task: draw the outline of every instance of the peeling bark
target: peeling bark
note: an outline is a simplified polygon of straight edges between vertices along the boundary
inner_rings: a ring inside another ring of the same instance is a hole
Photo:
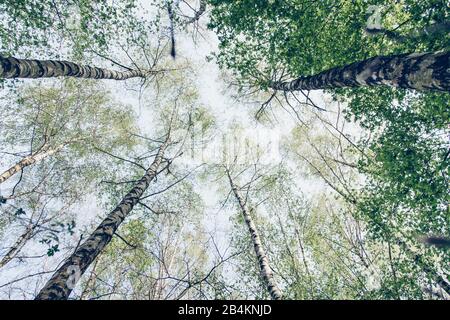
[[[275,90],[288,91],[330,89],[353,87],[386,85],[399,88],[412,89],[420,91],[428,90],[441,91],[450,91],[450,52],[444,52],[417,53],[386,56],[378,56],[341,67],[333,68],[312,76],[300,77],[294,80],[285,82],[270,82],[269,87]]]
[[[273,275],[266,253],[262,246],[261,240],[257,229],[255,223],[251,217],[250,212],[245,202],[239,192],[238,187],[234,183],[228,170],[227,173],[231,187],[236,199],[239,204],[251,237],[255,252],[260,268],[261,274],[266,285],[270,295],[273,300],[282,300],[282,295],[281,291],[278,287]]]
[[[157,170],[163,159],[164,153],[169,143],[169,134],[166,141],[161,145],[153,162],[144,175],[126,195],[113,211],[111,211],[84,243],[78,247],[75,251],[55,273],[42,289],[36,297],[35,300],[67,300],[73,288],[81,276],[95,259],[109,243],[117,229],[134,207],[157,174]]]
[[[144,78],[153,73],[150,71],[145,72],[139,70],[117,71],[77,64],[69,61],[51,60],[38,60],[20,59],[13,57],[4,57],[0,55],[0,78],[40,78],[66,76],[71,77],[95,79],[103,79],[124,80],[137,77]]]

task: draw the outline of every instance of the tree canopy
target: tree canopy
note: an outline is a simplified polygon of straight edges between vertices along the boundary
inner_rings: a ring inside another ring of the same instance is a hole
[[[417,299],[446,300],[450,298],[449,244],[450,240],[449,182],[450,126],[450,30],[448,3],[443,0],[360,1],[252,0],[112,0],[0,0],[0,280],[0,299],[155,300],[272,299],[276,300],[333,299]]]

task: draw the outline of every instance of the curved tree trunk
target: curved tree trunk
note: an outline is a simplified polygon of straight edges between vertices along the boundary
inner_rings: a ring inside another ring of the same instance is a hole
[[[254,247],[255,252],[260,268],[261,274],[266,285],[270,295],[273,300],[281,300],[282,296],[281,290],[278,287],[273,275],[272,271],[270,267],[269,261],[264,250],[262,246],[261,240],[257,229],[251,217],[250,212],[245,203],[242,197],[239,192],[238,187],[234,183],[227,169],[227,173],[231,187],[236,199],[237,200],[242,211],[243,216],[248,228]]]
[[[444,91],[450,91],[450,52],[432,52],[430,53],[419,53],[384,56],[378,56],[341,67],[333,68],[312,76],[300,77],[294,80],[285,82],[270,82],[269,87],[276,90],[289,91],[345,88],[349,87],[372,86],[384,85],[421,91],[425,90]]]
[[[97,79],[103,79],[124,80],[137,77],[145,78],[151,72],[145,72],[137,70],[130,70],[121,72],[112,70],[95,67],[80,65],[68,61],[52,60],[38,60],[20,59],[12,57],[4,57],[0,55],[0,78],[32,78],[55,77],[64,76],[71,77]]]
[[[1,268],[11,261],[17,254],[25,245],[29,239],[33,236],[33,232],[34,228],[31,224],[30,226],[28,226],[26,230],[17,240],[0,262],[0,268]]]
[[[54,148],[47,147],[45,146],[35,153],[29,156],[25,157],[13,166],[4,172],[0,176],[0,184],[4,182],[13,176],[13,175],[22,170],[26,167],[40,161],[45,158],[50,156],[56,153],[62,149],[66,144],[62,144]]]
[[[126,195],[113,211],[104,219],[96,229],[83,244],[79,246],[76,250],[54,274],[52,277],[41,290],[35,299],[38,300],[63,300],[68,299],[69,295],[81,276],[89,266],[108,244],[111,240],[116,230],[132,210],[157,174],[157,170],[163,158],[165,150],[169,143],[169,134],[166,141],[161,145],[153,162],[144,175]]]

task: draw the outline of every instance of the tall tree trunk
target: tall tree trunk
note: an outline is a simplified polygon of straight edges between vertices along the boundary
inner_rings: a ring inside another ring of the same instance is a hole
[[[238,202],[242,212],[243,216],[248,228],[254,247],[255,252],[260,268],[261,274],[266,285],[270,295],[273,300],[281,300],[282,296],[281,290],[278,287],[273,275],[272,271],[270,267],[269,261],[264,250],[262,246],[261,240],[256,226],[251,217],[250,212],[237,187],[234,183],[228,170],[227,169],[227,173],[231,187],[236,199]]]
[[[45,145],[40,150],[29,156],[22,158],[20,161],[0,175],[0,184],[4,182],[13,176],[13,175],[22,170],[26,167],[40,161],[45,158],[50,156],[56,153],[62,149],[68,143],[64,143],[53,148]]]
[[[38,60],[20,59],[12,57],[4,57],[0,55],[0,78],[32,78],[55,77],[64,76],[81,78],[100,79],[104,79],[125,80],[131,78],[139,77],[144,78],[152,73],[138,70],[130,70],[121,72],[107,69],[76,64],[68,61],[52,60]]]
[[[157,170],[161,163],[164,155],[165,150],[169,144],[170,134],[168,134],[165,142],[161,145],[153,162],[144,175],[130,191],[125,196],[115,209],[111,212],[107,216],[85,242],[76,249],[75,251],[55,273],[37,295],[36,300],[64,300],[68,298],[73,288],[81,276],[93,261],[98,256],[111,240],[116,230],[132,210],[157,174]]]
[[[383,29],[364,29],[368,34],[373,35],[381,34],[394,41],[400,42],[404,42],[408,40],[413,40],[425,37],[435,37],[440,35],[444,33],[450,33],[450,22],[446,22],[435,23],[425,27],[422,29],[415,30],[405,35],[400,33],[400,32]]]
[[[26,229],[26,230],[17,240],[0,262],[0,268],[1,268],[11,261],[16,255],[25,245],[27,242],[33,235],[34,228],[32,224],[30,224]]]
[[[444,52],[417,53],[386,56],[378,56],[341,67],[333,68],[312,76],[300,77],[294,80],[285,82],[270,82],[269,87],[276,90],[289,91],[344,88],[349,87],[372,86],[384,85],[421,91],[425,90],[444,91],[450,91],[450,52]]]

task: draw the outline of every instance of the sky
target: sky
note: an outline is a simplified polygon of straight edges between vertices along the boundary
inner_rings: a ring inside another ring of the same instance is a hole
[[[239,150],[245,149],[246,138],[265,150],[262,159],[264,164],[277,163],[281,160],[280,143],[298,123],[292,115],[274,106],[274,111],[277,116],[273,125],[256,121],[254,116],[259,106],[246,100],[239,101],[234,98],[234,89],[229,87],[229,75],[221,72],[214,60],[208,62],[206,57],[217,50],[218,42],[216,36],[205,28],[204,24],[207,19],[203,17],[200,22],[202,26],[201,36],[194,42],[191,34],[176,34],[177,48],[177,59],[186,60],[196,66],[194,79],[199,95],[199,103],[207,108],[214,116],[218,130],[215,136],[216,141],[208,144],[201,156],[193,159],[188,156],[179,159],[179,164],[192,168],[202,162],[211,164],[220,163],[224,135],[230,150],[238,145]],[[79,239],[80,230],[92,228],[107,214],[92,195],[80,206],[76,216],[77,232],[65,242],[74,244],[55,256],[42,259],[28,259],[24,262],[13,261],[0,270],[0,298],[31,298],[50,276],[57,265],[69,254]],[[204,226],[207,231],[215,233],[220,247],[224,250],[229,246],[229,236],[231,232],[230,217],[236,212],[229,206],[221,209],[220,203],[225,199],[220,185],[223,181],[219,183],[197,183],[196,187],[205,204]],[[138,123],[142,131],[151,137],[153,128],[149,125],[154,121],[154,111],[146,99],[140,99],[135,90],[130,90],[136,84],[131,81],[125,83],[111,80],[103,82],[114,95],[117,100],[133,107],[138,117]],[[321,180],[309,178],[300,174],[296,185],[305,193],[306,198],[312,199],[319,194],[325,192],[326,187]],[[330,98],[320,91],[311,93],[311,98],[318,104],[334,111],[337,106],[330,102]],[[43,245],[30,241],[23,250],[23,255],[41,255],[44,249]],[[2,287],[10,281],[19,279],[38,272],[44,272],[42,277],[25,278],[13,284],[22,290],[8,290],[10,286]],[[2,244],[11,244],[22,230],[15,230],[15,232],[8,232],[1,241]],[[12,157],[0,158],[0,172],[11,166]],[[242,134],[236,138],[229,130],[233,126],[242,127]],[[328,112],[325,116],[335,120],[336,112]],[[6,251],[5,245],[1,245],[0,254]],[[25,83],[31,83],[39,80],[26,80]],[[22,291],[27,292],[27,296],[22,296]],[[153,95],[149,91],[148,98]],[[296,166],[295,162],[289,165]],[[12,178],[10,185],[14,183]]]

